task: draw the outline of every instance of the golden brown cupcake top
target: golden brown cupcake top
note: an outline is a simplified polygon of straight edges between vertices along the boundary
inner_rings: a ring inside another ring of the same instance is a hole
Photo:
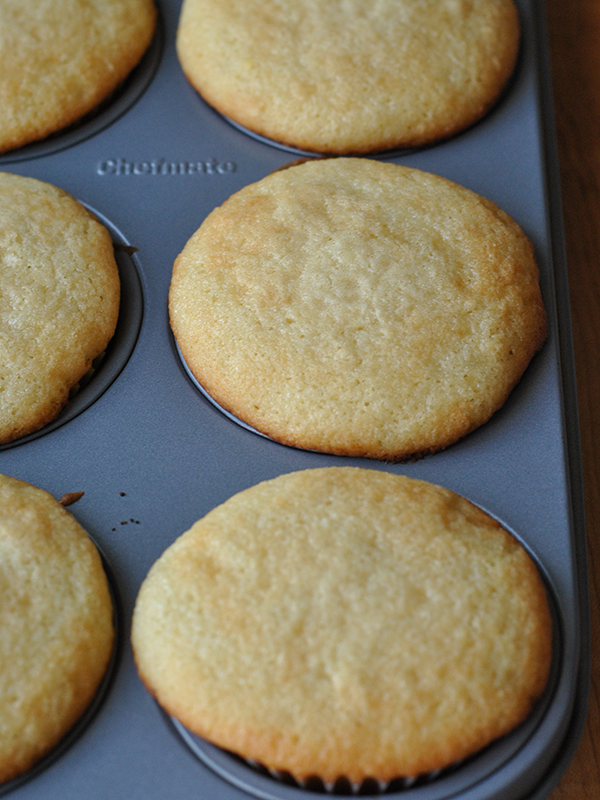
[[[332,781],[343,775],[356,782],[368,777],[384,780],[438,770],[469,755],[522,722],[546,684],[550,663],[552,626],[545,590],[534,563],[521,545],[494,520],[461,497],[438,486],[380,471],[349,468],[322,468],[283,475],[239,493],[201,519],[159,558],[140,589],[133,618],[133,646],[142,679],[163,707],[195,733],[242,756],[301,779],[313,775]]]
[[[303,448],[348,455],[398,460],[443,449],[482,424],[502,405],[545,338],[546,327],[533,248],[517,224],[491,202],[448,180],[420,171],[369,159],[339,159],[314,160],[273,174],[235,194],[209,215],[176,260],[170,293],[171,324],[185,360],[199,382],[220,405],[273,439]]]
[[[156,10],[152,0],[48,0],[44,2],[24,3],[19,0],[0,0],[0,153],[41,139],[72,124],[94,109],[113,92],[139,62],[151,41],[156,26]]]
[[[88,371],[94,359],[104,351],[115,330],[119,311],[120,283],[111,238],[106,228],[82,205],[61,189],[40,181],[0,172],[0,386],[0,443],[6,443],[38,429],[56,417],[68,400],[70,391]]]
[[[98,552],[86,533],[71,515],[49,493],[16,479],[0,475],[0,783],[22,774],[57,744],[90,704],[106,671],[113,645],[112,603],[106,578]]]
[[[518,51],[520,22],[512,0],[379,0],[210,0],[184,0],[177,39],[179,57],[186,76],[204,98],[220,112],[253,131],[283,143],[308,150],[341,154],[362,153],[420,145],[451,135],[478,120],[493,105],[512,72]]]

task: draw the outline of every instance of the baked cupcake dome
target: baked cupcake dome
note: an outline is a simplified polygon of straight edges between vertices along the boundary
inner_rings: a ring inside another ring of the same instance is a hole
[[[207,217],[175,261],[169,299],[171,324],[184,360],[199,383],[218,404],[259,431],[284,444],[336,454],[399,460],[442,450],[485,422],[501,407],[546,337],[546,324],[532,245],[517,224],[493,203],[446,179],[421,171],[373,160],[340,158],[310,161],[275,173],[240,190]]]
[[[16,0],[0,0],[0,107],[3,111],[0,126],[0,153],[38,141],[71,125],[95,109],[114,92],[138,63],[151,42],[156,27],[156,9],[152,0],[95,0],[85,3],[80,0],[52,0],[42,3],[24,4]]]
[[[451,135],[480,119],[492,107],[513,71],[519,46],[519,19],[512,0],[477,0],[468,4],[444,0],[386,0],[376,3],[358,0],[184,0],[177,38],[178,53],[185,74],[204,99],[226,116],[250,130],[287,145],[311,151],[344,154],[369,153],[393,148],[419,146]]]
[[[106,348],[115,330],[119,314],[120,284],[110,233],[86,208],[61,189],[38,180],[0,172],[0,277],[2,284],[0,303],[0,444],[7,443],[39,429],[56,417],[68,400],[70,391],[89,370],[93,362]]]
[[[239,493],[198,522],[161,555],[141,587],[134,614],[132,636],[135,658],[143,681],[162,706],[195,733],[230,751],[301,779],[314,775],[331,782],[343,775],[355,783],[369,777],[384,780],[430,772],[465,758],[522,722],[545,687],[550,667],[552,626],[545,589],[534,564],[522,546],[495,521],[461,497],[438,486],[379,471],[350,468],[324,468],[283,475]]]
[[[0,783],[21,775],[55,747],[90,705],[106,672],[113,647],[113,607],[100,556],[87,534],[74,518],[49,493],[16,479],[0,475]]]

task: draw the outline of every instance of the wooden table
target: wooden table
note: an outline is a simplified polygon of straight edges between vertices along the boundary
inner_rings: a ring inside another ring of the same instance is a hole
[[[600,800],[600,701],[598,694],[600,687],[600,607],[599,603],[600,565],[600,0],[546,0],[557,126],[572,313],[584,474],[589,556],[592,628],[592,687],[587,725],[573,762],[551,796],[551,800]]]

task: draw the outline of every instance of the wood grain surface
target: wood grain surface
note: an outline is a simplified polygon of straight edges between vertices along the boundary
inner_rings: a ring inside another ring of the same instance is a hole
[[[600,577],[600,0],[546,0],[546,4],[558,142],[574,340],[585,490],[590,576],[592,643],[592,683],[589,712],[584,733],[572,763],[551,796],[551,800],[600,800],[600,705],[598,693],[600,689],[600,606],[599,599]]]

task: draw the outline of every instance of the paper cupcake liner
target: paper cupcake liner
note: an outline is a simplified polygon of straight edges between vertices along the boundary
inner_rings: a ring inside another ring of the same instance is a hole
[[[443,770],[435,770],[424,775],[420,775],[410,778],[397,778],[387,781],[382,781],[377,778],[366,778],[360,782],[356,782],[342,776],[333,781],[326,781],[316,775],[302,780],[297,779],[288,772],[268,768],[258,762],[247,759],[240,759],[248,766],[263,775],[268,775],[275,780],[290,786],[295,786],[310,792],[315,792],[319,794],[346,795],[367,795],[384,794],[388,792],[397,792],[433,781],[441,774]]]
[[[398,777],[391,780],[384,781],[370,776],[359,782],[353,782],[348,777],[340,776],[334,781],[327,781],[317,776],[311,776],[303,780],[296,778],[288,772],[271,769],[251,759],[238,759],[242,762],[262,775],[268,776],[278,782],[320,794],[370,796],[401,791],[417,786],[424,785],[436,780],[439,776],[448,772],[459,766],[458,762],[443,770],[438,770],[412,777]],[[232,757],[237,758],[233,753]]]

